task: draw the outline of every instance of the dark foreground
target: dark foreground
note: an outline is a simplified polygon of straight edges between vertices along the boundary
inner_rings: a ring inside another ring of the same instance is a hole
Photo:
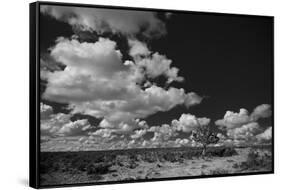
[[[138,149],[122,150],[100,151],[63,152],[41,152],[40,157],[40,180],[41,186],[56,185],[99,182],[116,181],[141,180],[146,179],[181,177],[209,175],[219,175],[239,173],[268,172],[272,171],[272,155],[271,146],[258,146],[254,147],[245,147],[235,148],[223,147],[209,148],[206,157],[201,158],[201,148],[176,148]]]

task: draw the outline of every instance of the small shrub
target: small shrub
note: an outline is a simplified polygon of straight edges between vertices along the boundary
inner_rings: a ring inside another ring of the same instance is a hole
[[[225,149],[224,150],[222,154],[223,157],[228,157],[236,155],[238,155],[237,151],[232,147],[229,147]]]
[[[44,174],[49,172],[50,165],[49,165],[45,163],[40,163],[40,173]]]
[[[240,167],[238,163],[234,163],[236,164],[233,164],[232,168],[236,169]]]
[[[109,172],[109,168],[112,166],[110,164],[100,163],[96,163],[94,164],[90,164],[87,168],[87,173],[88,175],[97,174],[105,174]]]
[[[128,168],[133,169],[134,169],[139,165],[134,161],[130,161],[128,165]]]
[[[248,154],[247,159],[246,161],[239,164],[239,168],[242,170],[256,170],[263,169],[270,170],[272,167],[272,159],[270,155],[266,154],[263,155],[258,152],[257,150],[251,149],[249,153]]]
[[[156,167],[161,168],[162,166],[162,165],[158,163],[157,165],[156,163]]]
[[[142,157],[139,153],[136,157],[136,161],[142,161]]]
[[[71,162],[70,166],[68,166],[74,169],[76,169],[80,171],[86,171],[86,167],[88,166],[91,161],[90,160],[79,157],[75,157],[77,158],[74,158]]]
[[[201,176],[208,175],[203,171],[201,171]]]
[[[156,156],[153,154],[146,154],[144,160],[145,161],[151,163],[156,162],[158,160]]]
[[[188,153],[189,152],[184,152],[182,156],[183,156],[183,159],[192,159],[192,154]]]
[[[163,156],[163,157],[165,160],[173,163],[178,161],[180,159],[173,154],[169,153]]]
[[[125,163],[129,162],[129,160],[128,156],[122,155],[117,155],[116,159],[115,160],[115,164],[121,166],[121,167],[127,165]]]
[[[231,147],[228,147],[224,148],[211,150],[210,152],[206,153],[211,156],[226,157],[235,156],[233,155],[238,155],[237,151],[233,148]]]
[[[203,169],[208,167],[209,166],[204,164],[200,167]]]
[[[235,161],[233,160],[227,160],[227,162],[231,163]]]
[[[214,170],[210,170],[210,175],[222,175],[230,173],[228,171],[224,169],[218,169],[220,168]]]
[[[99,181],[97,180],[102,180],[103,178],[103,176],[99,175],[90,175],[89,178],[90,180]]]

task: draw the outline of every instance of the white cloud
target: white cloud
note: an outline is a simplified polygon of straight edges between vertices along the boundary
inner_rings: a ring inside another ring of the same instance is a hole
[[[49,136],[53,137],[58,136],[70,136],[87,135],[87,134],[90,130],[95,128],[93,125],[92,127],[88,121],[89,120],[84,119],[80,120],[72,121],[70,119],[72,115],[70,114],[59,113],[55,114],[49,114],[47,118],[46,115],[46,110],[51,110],[48,106],[41,104],[41,121],[40,124],[41,136]],[[44,117],[43,119],[42,117],[43,115]]]
[[[188,108],[195,105],[200,104],[202,102],[203,98],[198,95],[194,92],[189,92],[191,93],[187,93],[184,103],[187,108]]]
[[[225,115],[224,114],[224,118],[216,121],[216,125],[220,126],[224,126],[228,128],[229,129],[235,128],[237,127],[241,127],[241,125],[248,123],[252,120],[251,119],[247,110],[242,108],[241,108],[239,112],[240,113],[236,113],[231,111],[227,111]]]
[[[108,39],[100,38],[98,42],[94,43],[80,43],[76,40],[59,39],[56,46],[52,48],[51,55],[57,60],[66,65],[66,68],[62,71],[58,71],[48,74],[48,83],[47,88],[43,96],[48,99],[52,99],[60,102],[77,101],[88,101],[102,97],[105,99],[111,99],[114,97],[121,99],[128,98],[121,96],[124,94],[132,97],[135,94],[126,93],[128,82],[123,77],[122,71],[129,69],[121,63],[121,55],[119,51],[115,50],[116,43]],[[107,105],[111,107],[115,105]]]
[[[137,130],[134,132],[135,133],[131,135],[131,138],[134,139],[138,139],[143,137],[147,132],[147,130],[145,129],[140,129],[142,130]]]
[[[40,125],[41,135],[44,136],[53,136],[57,135],[57,133],[61,128],[64,125],[70,121],[70,115],[61,113],[57,113],[59,114],[52,114],[48,119],[42,120],[41,119]]]
[[[270,117],[272,113],[271,108],[272,107],[268,104],[264,104],[257,106],[254,110],[251,115],[252,119],[256,121],[257,120],[260,118],[266,118]]]
[[[177,138],[174,143],[175,143],[176,147],[177,145],[180,146],[185,146],[190,145],[190,139],[185,139],[187,138],[183,139]]]
[[[56,40],[56,44],[51,50],[51,55],[55,60],[60,62],[71,68],[79,68],[80,72],[84,72],[84,74],[88,74],[88,72],[92,72],[89,74],[94,74],[98,76],[103,75],[109,76],[115,72],[126,70],[127,67],[124,66],[121,60],[122,59],[122,55],[119,50],[116,50],[116,42],[105,38],[101,38],[95,43],[89,43],[85,42],[81,43],[75,39],[70,40],[62,37]]]
[[[106,120],[108,119],[104,119],[100,122],[99,127],[112,130],[111,131],[111,133],[118,134],[130,134],[134,133],[134,130],[143,129],[147,129],[148,127],[147,123],[138,119],[135,120],[133,119],[129,121],[125,122],[113,121],[113,122]]]
[[[239,113],[236,113],[231,111],[227,111],[223,119],[218,120],[214,123],[219,126],[224,126],[228,128],[229,129],[240,127],[245,124],[252,122],[254,122],[261,118],[266,118],[271,116],[271,106],[267,104],[263,104],[258,106],[257,106],[252,113],[253,114],[249,114],[249,113],[246,109],[242,108],[240,109]]]
[[[200,125],[208,125],[210,123],[210,119],[208,118],[202,117],[204,118],[196,118],[196,116],[189,114],[182,114],[179,120],[173,120],[172,122],[172,126],[176,127],[178,131],[182,131],[188,133],[192,131],[198,127],[200,123]]]
[[[144,42],[141,42],[135,39],[130,39],[129,38],[128,43],[130,47],[129,55],[130,55],[135,58],[137,59],[140,56],[147,56],[151,53],[147,46]]]
[[[262,130],[262,128],[257,121],[261,118],[266,118],[271,116],[271,106],[267,104],[263,104],[256,107],[251,114],[245,109],[240,109],[239,113],[236,113],[231,111],[227,111],[223,119],[218,120],[214,123],[219,126],[225,127],[224,130],[226,130],[227,134],[227,138],[228,139],[224,140],[224,143],[230,143],[239,145],[244,144],[246,145],[250,143],[254,143],[263,142],[266,138],[270,139],[270,130],[272,129],[269,129],[263,133],[259,134]]]
[[[136,11],[112,9],[58,6],[41,5],[40,9],[41,13],[49,15],[56,19],[70,24],[74,30],[95,32],[99,35],[103,33],[112,33],[125,36],[128,40],[129,50],[128,54],[132,57],[132,61],[123,61],[123,56],[117,48],[117,43],[109,39],[99,38],[96,43],[79,42],[78,38],[74,36],[70,40],[63,37],[58,38],[54,47],[49,48],[50,52],[48,59],[41,59],[41,77],[48,82],[43,97],[48,100],[61,103],[67,103],[72,110],[71,114],[53,114],[52,108],[41,104],[41,134],[58,138],[62,136],[66,138],[77,137],[79,146],[75,144],[77,151],[81,148],[92,149],[104,149],[137,147],[183,146],[194,143],[187,139],[170,140],[177,135],[179,131],[188,132],[198,125],[197,121],[202,125],[208,125],[211,119],[205,118],[197,118],[189,114],[183,114],[178,120],[174,120],[172,125],[164,124],[160,126],[149,127],[143,118],[156,113],[170,110],[178,105],[185,104],[187,108],[201,103],[202,97],[193,92],[187,94],[184,89],[171,87],[172,82],[181,82],[185,79],[179,75],[179,69],[172,66],[172,61],[165,56],[150,50],[147,44],[136,39],[140,35],[147,38],[161,37],[167,33],[165,23],[160,20],[155,12],[147,11]],[[102,119],[97,130],[86,120],[71,121],[71,116],[76,113],[87,114]],[[153,80],[159,76],[166,78],[166,88],[160,88]],[[142,137],[149,132],[154,132],[154,137],[147,141]],[[166,19],[171,17],[172,13],[165,13]],[[72,146],[68,150],[74,150]],[[53,143],[48,141],[49,145]]]
[[[74,121],[75,122],[70,121],[62,126],[58,131],[57,133],[58,135],[67,136],[88,135],[87,134],[90,129],[94,129],[96,127],[91,126],[87,119],[83,119],[82,120],[78,120]]]
[[[90,134],[94,139],[99,138],[98,144],[101,143],[99,147],[106,147],[106,149],[134,148],[145,148],[168,147],[192,146],[199,145],[187,138],[182,138],[184,139],[178,138],[173,141],[173,137],[177,137],[178,133],[176,128],[167,124],[164,124],[160,126],[153,126],[149,128],[143,128],[135,130],[130,133],[120,133],[120,129],[110,129],[108,128],[104,129],[100,129]],[[153,138],[147,139],[143,136],[152,131],[154,133]]]
[[[96,136],[100,136],[104,138],[108,138],[111,137],[112,131],[111,129],[100,129],[90,134]]]
[[[185,104],[194,105],[200,103],[200,97],[194,93],[186,94],[184,89],[179,89],[172,87],[165,89],[152,84],[144,90],[137,84],[141,80],[145,80],[145,75],[150,75],[152,78],[174,69],[170,68],[171,62],[164,56],[157,54],[153,54],[151,58],[143,58],[150,60],[146,64],[143,59],[143,64],[147,68],[146,71],[140,72],[140,63],[128,62],[122,63],[122,55],[119,50],[116,50],[116,43],[108,39],[101,38],[95,43],[89,43],[85,42],[81,43],[74,39],[59,38],[56,45],[51,50],[51,55],[57,61],[61,62],[66,66],[64,70],[56,71],[49,73],[47,79],[48,83],[45,91],[43,97],[49,100],[57,102],[68,103],[69,107],[73,109],[73,113],[82,113],[105,119],[108,123],[114,124],[110,127],[123,128],[124,131],[128,130],[136,118],[143,118],[160,111],[167,111],[178,105],[185,103]],[[170,80],[177,80],[178,75],[173,75],[166,74]],[[123,126],[118,126],[123,121]]]
[[[47,119],[49,118],[52,113],[53,115],[53,108],[51,106],[44,104],[41,102],[40,105],[40,119],[43,120]]]
[[[130,55],[134,58],[136,65],[138,71],[145,71],[145,74],[150,78],[155,78],[159,76],[166,76],[168,80],[167,79],[167,83],[170,83],[174,81],[183,82],[184,78],[180,76],[178,76],[179,69],[175,67],[171,67],[172,61],[165,56],[161,55],[157,52],[152,54],[152,53],[148,48],[146,44],[135,39],[129,39],[128,41],[130,48],[129,55]]]
[[[142,121],[138,119],[134,120],[132,120],[126,123],[122,122],[118,123],[114,122],[110,122],[105,119],[103,119],[100,123],[99,125],[100,129],[99,129],[94,132],[90,133],[90,135],[102,137],[103,138],[112,139],[116,137],[123,139],[124,139],[126,135],[126,138],[130,137],[129,136],[133,139],[138,139],[142,137],[142,136],[146,134],[148,126],[145,121]]]
[[[172,60],[166,58],[166,56],[160,54],[156,52],[157,53],[154,53],[150,56],[144,57],[146,58],[141,58],[135,59],[136,63],[136,66],[144,69],[146,73],[147,76],[151,78],[155,78],[162,75],[167,77],[168,79],[167,83],[170,83],[174,81],[182,82],[185,79],[182,77],[178,76],[179,69],[175,67],[171,67],[172,61]]]
[[[99,124],[100,127],[103,128],[114,128],[114,125],[105,119],[103,119]]]
[[[256,134],[256,138],[259,139],[257,140],[261,142],[268,141],[272,139],[272,127],[268,127],[264,132],[257,135]]]
[[[223,118],[223,119],[218,120],[214,123],[219,126],[225,126],[230,129],[234,128],[239,127],[244,124],[248,123],[251,119],[247,110],[242,108],[241,108],[239,112],[240,113],[236,113],[231,111],[227,111]]]
[[[135,120],[138,126],[138,128],[145,129],[149,128],[149,127],[146,121],[138,119]]]
[[[163,142],[168,140],[172,137],[177,135],[176,128],[173,127],[167,124],[163,124],[162,126],[154,126],[148,129],[150,130],[147,131],[154,132],[154,135],[152,139],[151,140],[151,141],[156,142]]]
[[[221,141],[227,140],[226,139],[227,137],[221,133],[218,133],[217,136],[220,140]]]
[[[262,130],[257,122],[252,122],[244,125],[243,125],[240,127],[229,130],[228,131],[228,136],[235,140],[240,140],[249,141],[254,140],[256,134],[260,132]]]
[[[92,8],[78,7],[45,5],[41,5],[40,9],[41,13],[47,14],[59,20],[66,22],[72,26],[80,28],[80,30],[85,30],[96,31],[99,33],[109,32],[116,33],[120,33],[124,35],[130,36],[134,36],[140,33],[147,37],[158,37],[166,34],[166,28],[164,23],[159,19],[157,17],[155,13],[150,11],[121,10],[115,9]]]

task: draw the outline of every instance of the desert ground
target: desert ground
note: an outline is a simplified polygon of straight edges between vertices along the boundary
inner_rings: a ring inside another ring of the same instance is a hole
[[[149,150],[115,151],[111,152],[78,152],[74,153],[60,152],[45,152],[41,153],[40,172],[40,182],[42,186],[69,184],[84,183],[106,182],[111,181],[121,181],[151,179],[181,177],[209,175],[221,175],[239,173],[243,173],[268,172],[272,171],[272,162],[271,145],[266,147],[222,148],[213,148],[208,150],[207,155],[203,158],[200,154],[200,149],[177,149],[161,150],[163,149]]]

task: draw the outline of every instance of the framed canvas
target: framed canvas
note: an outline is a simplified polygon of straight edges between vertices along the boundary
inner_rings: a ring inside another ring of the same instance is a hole
[[[47,2],[30,3],[30,186],[36,188],[89,185],[214,177],[261,174],[269,174],[274,172],[274,86],[273,82],[274,40],[273,30],[274,18],[270,16],[247,15],[138,8]]]

